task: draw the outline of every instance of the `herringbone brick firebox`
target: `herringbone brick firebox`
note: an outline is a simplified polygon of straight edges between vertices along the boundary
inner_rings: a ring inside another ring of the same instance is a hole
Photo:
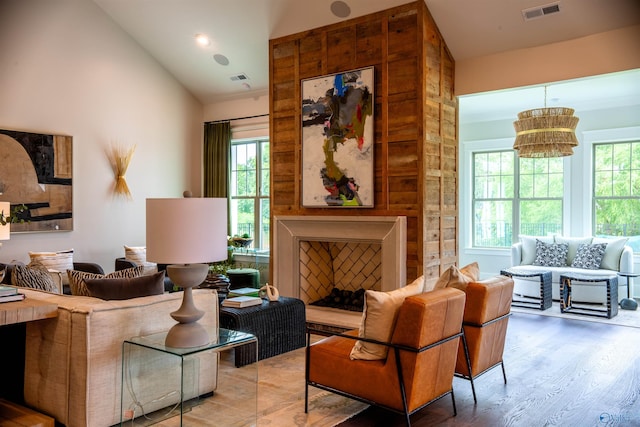
[[[328,295],[334,287],[343,290],[355,291],[359,289],[371,289],[380,290],[382,246],[376,243],[322,242],[316,241],[300,241],[300,297],[306,304],[317,301]]]

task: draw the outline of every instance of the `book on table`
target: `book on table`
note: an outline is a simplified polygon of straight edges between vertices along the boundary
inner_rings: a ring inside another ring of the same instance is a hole
[[[239,296],[235,297],[227,298],[221,304],[226,307],[237,308],[241,308],[253,306],[262,304],[262,299],[258,297],[244,296]]]
[[[230,289],[228,293],[228,297],[248,296],[251,297],[257,297],[261,296],[259,294],[260,290],[255,288],[243,287],[245,288],[231,289]]]
[[[16,295],[18,292],[17,288],[9,286],[0,285],[0,296],[3,296]]]
[[[20,301],[25,299],[25,295],[20,293],[17,293],[13,295],[0,296],[0,303],[10,302],[15,301]]]

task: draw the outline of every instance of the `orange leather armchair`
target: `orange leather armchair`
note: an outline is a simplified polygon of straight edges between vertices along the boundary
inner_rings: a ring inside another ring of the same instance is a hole
[[[459,345],[456,367],[456,376],[470,380],[474,399],[477,404],[474,379],[499,365],[502,367],[504,381],[505,385],[507,382],[503,359],[503,355],[514,284],[511,278],[504,276],[496,276],[483,281],[470,282],[465,290],[466,296],[466,301],[463,324],[464,336]]]
[[[456,412],[455,399],[452,387],[457,351],[460,339],[465,300],[465,294],[458,289],[446,288],[406,298],[400,307],[390,343],[382,343],[390,348],[385,360],[351,360],[349,356],[358,334],[357,330],[325,338],[311,345],[307,344],[305,404],[305,414],[308,409],[308,387],[313,386],[406,415],[406,424],[410,426],[410,415],[442,397],[451,394],[454,416]]]

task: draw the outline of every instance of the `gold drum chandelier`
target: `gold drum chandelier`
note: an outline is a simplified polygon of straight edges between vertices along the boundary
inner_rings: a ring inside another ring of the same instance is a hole
[[[574,109],[563,107],[546,107],[547,89],[545,85],[545,107],[518,112],[518,119],[514,123],[516,137],[513,148],[518,151],[518,156],[526,158],[543,158],[569,156],[573,154],[573,147],[578,146],[575,130],[579,119],[573,115]]]

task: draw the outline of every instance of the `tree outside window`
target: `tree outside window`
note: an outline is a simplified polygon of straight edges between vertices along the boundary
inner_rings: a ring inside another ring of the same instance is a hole
[[[265,250],[269,249],[270,214],[269,209],[270,176],[269,161],[269,141],[265,139],[233,140],[231,145],[230,208],[229,216],[232,236],[253,238],[252,247],[256,249]]]
[[[628,245],[632,247],[635,252],[640,252],[640,141],[631,142],[594,144],[593,149],[594,174],[593,179],[593,228],[597,236],[624,236],[629,237]]]
[[[562,233],[563,158],[518,158],[513,150],[473,153],[473,247],[510,247],[517,239],[520,234],[537,236]]]

